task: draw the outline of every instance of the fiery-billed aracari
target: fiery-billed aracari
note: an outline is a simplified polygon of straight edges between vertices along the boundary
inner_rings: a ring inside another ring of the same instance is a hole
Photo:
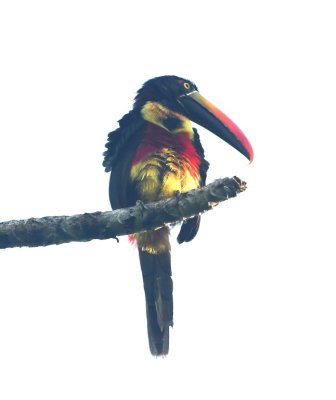
[[[208,163],[205,159],[198,133],[191,125],[191,120],[204,127],[231,145],[251,161],[253,157],[252,148],[248,140],[239,128],[223,113],[207,100],[201,96],[195,84],[189,80],[174,76],[162,76],[147,81],[137,93],[132,110],[119,121],[119,128],[109,134],[103,164],[107,172],[111,171],[109,190],[110,203],[113,209],[132,206],[139,200],[145,203],[169,197],[179,192],[185,192],[205,185]],[[154,355],[167,355],[169,348],[169,327],[173,325],[173,307],[170,247],[168,226],[156,230],[135,234],[134,238],[138,248],[146,301],[147,326],[150,351]],[[196,216],[183,222],[177,238],[178,243],[189,242],[196,236],[200,223],[200,216]]]

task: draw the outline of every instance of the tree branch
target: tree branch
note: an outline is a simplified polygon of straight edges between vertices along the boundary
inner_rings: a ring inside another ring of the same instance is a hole
[[[204,187],[184,193],[178,193],[174,197],[151,203],[144,204],[139,201],[132,207],[113,211],[88,213],[71,216],[56,216],[4,222],[0,223],[0,249],[26,246],[31,247],[43,246],[66,243],[77,241],[83,242],[95,239],[105,239],[114,238],[118,240],[117,236],[158,228],[170,223],[174,223],[209,210],[218,203],[235,196],[246,189],[246,183],[236,177],[230,178],[218,179]]]

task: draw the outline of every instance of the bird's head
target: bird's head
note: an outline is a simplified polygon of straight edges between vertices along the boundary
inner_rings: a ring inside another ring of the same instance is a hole
[[[250,143],[244,134],[234,122],[215,106],[198,92],[197,86],[189,80],[175,76],[162,76],[148,80],[136,94],[134,108],[140,108],[148,102],[157,102],[175,112],[179,113],[207,129],[229,144],[246,157],[252,162],[253,158],[253,150]]]

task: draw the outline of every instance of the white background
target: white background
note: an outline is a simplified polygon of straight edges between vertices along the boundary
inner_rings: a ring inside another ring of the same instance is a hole
[[[334,253],[335,199],[334,179],[335,117],[335,17],[333,1],[140,1],[56,1],[2,1],[0,7],[0,170],[1,177],[0,220],[81,213],[108,209],[108,177],[101,165],[107,133],[117,127],[117,120],[130,109],[137,89],[150,77],[172,73],[195,81],[202,93],[232,118],[248,136],[255,150],[255,160],[251,165],[233,149],[203,129],[198,129],[210,164],[209,182],[218,177],[237,175],[248,182],[248,191],[203,216],[201,231],[193,242],[178,247],[172,232],[175,315],[170,354],[164,359],[153,359],[148,350],[143,289],[136,252],[123,237],[119,244],[112,240],[28,249],[0,250],[0,399],[170,399],[174,398],[241,399],[336,399],[335,257]]]

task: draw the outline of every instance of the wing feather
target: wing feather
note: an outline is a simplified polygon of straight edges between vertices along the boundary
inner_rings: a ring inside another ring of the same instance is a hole
[[[197,215],[183,222],[179,233],[177,237],[178,244],[191,241],[196,235],[199,229],[200,225],[201,217]],[[201,163],[200,164],[200,168],[201,186],[204,186],[206,182],[207,171],[209,167],[209,164],[207,160],[205,160],[204,150],[201,144],[198,132],[195,128],[193,128],[194,134],[194,138],[193,142],[197,152],[200,158]]]
[[[122,118],[119,122],[119,128],[108,134],[108,140],[105,146],[107,150],[103,153],[104,157],[103,165],[106,172],[111,172],[110,179],[109,192],[110,202],[113,209],[128,207],[134,205],[136,201],[134,190],[130,184],[130,171],[134,154],[140,142],[145,122],[136,111],[131,111]]]

